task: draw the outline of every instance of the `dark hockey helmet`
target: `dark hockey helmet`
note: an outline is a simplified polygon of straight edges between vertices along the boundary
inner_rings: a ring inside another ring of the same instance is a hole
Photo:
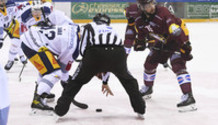
[[[108,15],[100,13],[98,13],[93,17],[93,21],[97,24],[105,24],[110,25],[111,21],[110,17]]]
[[[148,4],[152,2],[156,3],[155,2],[155,0],[137,0],[138,4],[139,4],[143,5]]]
[[[138,8],[139,8],[145,13],[149,14],[153,14],[155,10],[154,8],[156,3],[156,1],[154,0],[137,0],[137,2]]]

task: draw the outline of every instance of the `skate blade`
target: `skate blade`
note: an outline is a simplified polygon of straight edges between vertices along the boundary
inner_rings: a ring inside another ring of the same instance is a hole
[[[145,118],[144,115],[140,114],[137,114],[137,119],[142,120],[146,119]]]
[[[178,111],[182,113],[186,112],[195,111],[197,110],[197,106],[196,108],[195,104],[192,104],[187,106],[181,107],[177,107],[179,108]]]
[[[14,61],[19,61],[19,59],[17,58],[15,58]]]
[[[55,98],[46,98],[46,101],[47,103],[51,103],[55,101]]]
[[[31,116],[54,116],[57,114],[52,110],[46,110],[34,109],[34,107],[30,113]]]
[[[145,100],[147,100],[151,99],[152,95],[151,97],[151,94],[143,96],[144,101]]]

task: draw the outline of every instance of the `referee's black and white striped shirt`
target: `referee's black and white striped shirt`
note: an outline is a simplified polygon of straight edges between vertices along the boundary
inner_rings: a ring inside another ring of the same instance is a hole
[[[83,29],[81,37],[80,52],[81,55],[84,55],[84,51],[89,48],[93,46],[122,46],[122,41],[118,34],[117,33],[111,26],[107,26],[106,24],[97,25],[97,24],[93,22],[88,24],[86,24],[83,28],[85,29]]]

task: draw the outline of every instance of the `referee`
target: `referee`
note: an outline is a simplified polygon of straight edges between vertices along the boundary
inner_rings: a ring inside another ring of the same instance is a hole
[[[140,94],[138,88],[138,84],[136,79],[128,72],[126,60],[126,54],[122,44],[122,40],[121,40],[116,32],[113,28],[109,26],[110,22],[110,18],[107,15],[98,13],[93,19],[93,22],[84,26],[80,48],[80,53],[83,57],[83,58],[77,69],[67,85],[64,89],[61,97],[59,98],[55,107],[55,111],[57,115],[61,116],[65,115],[68,111],[70,107],[71,101],[80,90],[82,86],[90,81],[95,74],[102,72],[112,72],[119,80],[123,86],[129,96],[131,105],[136,113],[138,113],[139,118],[143,118],[143,114],[145,113],[145,103]]]

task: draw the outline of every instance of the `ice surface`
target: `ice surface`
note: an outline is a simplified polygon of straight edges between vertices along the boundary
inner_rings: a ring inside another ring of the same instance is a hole
[[[185,113],[179,113],[177,110],[176,105],[180,100],[182,94],[175,76],[170,69],[165,69],[160,65],[158,68],[152,99],[147,101],[147,109],[145,116],[145,120],[138,120],[130,105],[130,103],[126,93],[116,77],[113,74],[108,82],[115,96],[106,97],[101,92],[101,82],[97,78],[93,78],[90,83],[84,86],[76,97],[77,100],[88,104],[89,108],[85,110],[80,109],[72,105],[68,114],[60,119],[55,123],[54,117],[46,116],[30,116],[29,114],[31,110],[30,105],[32,101],[35,82],[38,73],[30,63],[26,66],[22,75],[22,81],[18,83],[18,76],[23,64],[18,62],[12,67],[11,71],[7,72],[9,83],[11,106],[8,125],[52,125],[57,124],[64,125],[128,125],[194,125],[192,124],[201,125],[217,125],[218,117],[218,58],[217,54],[218,40],[218,23],[188,23],[187,25],[190,31],[190,38],[193,48],[194,59],[186,64],[191,75],[193,84],[192,85],[195,98],[197,102],[198,111]],[[129,70],[138,81],[140,88],[143,83],[142,77],[143,75],[143,65],[149,50],[142,52],[132,52],[128,58],[128,62]],[[0,51],[0,64],[4,66],[8,58],[8,52],[10,41],[8,38],[4,43],[4,47]],[[124,37],[125,28],[126,24],[112,24],[119,32],[122,37]],[[52,92],[56,94],[56,99],[61,95],[62,88],[58,82],[52,90]],[[74,63],[71,72],[73,73],[78,63]],[[103,111],[99,113],[95,112],[96,108],[101,108]],[[54,106],[56,102],[49,104]]]

